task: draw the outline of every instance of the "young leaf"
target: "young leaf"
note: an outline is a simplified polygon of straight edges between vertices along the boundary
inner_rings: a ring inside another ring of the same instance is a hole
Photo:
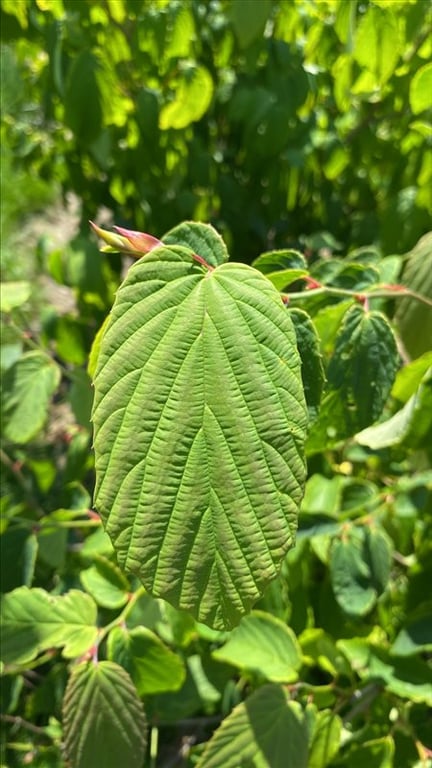
[[[212,736],[198,762],[197,768],[237,768],[241,765],[258,765],[262,768],[308,768],[308,728],[300,705],[296,702],[288,700],[287,692],[281,687],[273,684],[263,686],[256,691],[244,702],[240,703],[222,723]]]
[[[193,613],[199,620],[219,628],[234,626],[278,572],[281,559],[293,543],[305,474],[303,449],[307,420],[294,328],[276,290],[261,274],[246,265],[226,264],[207,270],[196,263],[189,248],[169,246],[153,250],[132,266],[118,293],[107,329],[103,335],[95,378],[94,437],[97,476],[95,502],[115,547],[120,565],[139,576],[149,592]]]
[[[5,664],[24,664],[36,658],[39,653],[51,647],[63,648],[63,657],[72,658],[82,655],[92,646],[97,636],[96,618],[97,614],[96,605],[90,596],[77,590],[72,590],[64,595],[51,595],[41,588],[20,587],[3,596],[1,607],[2,631],[2,659]]]
[[[182,659],[172,651],[150,630],[144,627],[137,627],[129,631],[121,627],[116,627],[110,633],[108,639],[108,657],[122,666],[130,675],[140,696],[158,693],[166,691],[176,691],[181,687],[185,679],[185,668]]]
[[[262,675],[272,682],[293,682],[298,678],[297,671],[301,665],[301,653],[295,635],[286,624],[270,614],[260,611],[254,611],[248,616],[243,618],[238,627],[233,630],[227,642],[219,649],[213,652],[213,658],[235,666],[244,670],[252,670]]]
[[[57,365],[46,355],[37,351],[33,351],[24,354],[5,373],[2,386],[3,390],[4,436],[11,441],[18,443],[26,443],[38,433],[47,418],[48,404],[60,381],[60,371]]]
[[[146,745],[146,720],[142,704],[127,672],[120,666],[109,661],[102,661],[98,663],[91,662],[78,664],[73,670],[66,689],[63,705],[64,743],[66,754],[74,768],[94,768],[99,765],[108,768],[117,768],[121,765],[138,767],[143,764]]]

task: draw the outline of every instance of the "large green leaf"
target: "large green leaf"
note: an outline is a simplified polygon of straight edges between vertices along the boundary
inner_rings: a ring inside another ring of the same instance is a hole
[[[2,659],[5,664],[24,664],[34,659],[40,652],[52,647],[63,648],[63,655],[67,658],[73,658],[82,655],[92,646],[97,636],[96,616],[97,612],[96,605],[90,596],[77,590],[72,590],[64,595],[51,595],[41,588],[20,587],[2,597],[1,608],[2,632]]]
[[[253,693],[248,699],[237,706],[214,733],[198,763],[198,768],[240,768],[252,766],[256,768],[308,768],[308,727],[301,708],[297,702],[289,701],[287,695],[283,688],[276,685],[265,685]]]
[[[294,328],[275,288],[251,266],[225,263],[208,270],[195,262],[189,248],[169,246],[156,248],[132,266],[117,295],[109,324],[102,338],[95,380],[94,437],[97,480],[94,500],[116,549],[120,566],[139,575],[147,589],[217,628],[234,626],[277,574],[281,560],[294,541],[305,472],[303,449],[307,420]]]
[[[252,670],[262,675],[272,682],[294,682],[298,677],[297,672],[301,665],[301,653],[295,635],[289,627],[276,617],[261,611],[253,611],[250,615],[243,618],[238,627],[234,629],[226,644],[212,654],[215,659],[231,664],[244,670]]]
[[[17,443],[26,443],[36,435],[42,427],[48,415],[48,404],[60,381],[60,371],[57,365],[46,355],[37,351],[32,351],[24,354],[7,371],[4,376],[2,386],[2,393],[4,420],[3,433],[6,438]]]
[[[105,768],[117,768],[121,765],[138,767],[143,764],[146,745],[146,719],[141,702],[128,674],[121,666],[109,661],[103,661],[78,664],[73,670],[66,689],[63,705],[64,745],[66,754],[74,768],[94,768],[98,766]]]

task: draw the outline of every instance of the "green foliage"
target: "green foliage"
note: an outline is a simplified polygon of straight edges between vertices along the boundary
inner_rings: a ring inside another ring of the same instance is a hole
[[[95,398],[96,505],[114,545],[101,529],[99,516],[89,509],[93,479],[85,370],[81,369],[86,331],[79,342],[74,322],[63,322],[60,332],[43,331],[38,341],[19,331],[26,319],[27,285],[5,284],[4,318],[16,341],[12,359],[5,355],[2,459],[6,478],[2,526],[2,616],[5,714],[22,739],[9,734],[3,748],[20,766],[19,754],[28,754],[25,718],[43,723],[31,746],[42,765],[62,766],[60,742],[73,768],[120,762],[145,766],[174,743],[171,729],[191,728],[200,743],[182,758],[184,766],[352,766],[368,760],[378,765],[416,765],[416,754],[430,748],[428,731],[431,682],[430,649],[431,380],[431,350],[404,364],[396,351],[398,328],[392,321],[393,305],[409,301],[431,313],[430,300],[410,288],[383,284],[380,274],[397,278],[405,260],[394,256],[390,265],[373,248],[309,264],[300,253],[283,250],[264,253],[251,267],[229,261],[225,243],[210,226],[187,222],[172,229],[161,241],[123,229],[116,236],[97,230],[105,241],[141,258],[129,268],[108,317],[95,337],[90,359]],[[57,419],[53,395],[72,409],[56,443],[49,443]],[[308,477],[303,494],[306,410],[310,420]],[[35,666],[41,679],[34,691],[26,691],[22,682]],[[93,274],[82,270],[78,293],[93,285]],[[146,747],[146,718],[151,728],[150,746]],[[421,245],[405,258],[409,265]]]
[[[307,768],[427,768],[432,748],[431,693],[432,336],[431,249],[430,75],[431,11],[424,2],[235,0],[95,0],[89,4],[72,0],[4,0],[2,7],[2,233],[5,239],[1,311],[1,464],[2,765],[48,768],[111,766]],[[65,248],[28,238],[24,216],[49,204],[59,189],[79,195],[82,228]],[[119,228],[112,234],[95,227],[107,246],[101,254],[88,232],[87,216],[144,227],[158,237]],[[96,477],[91,417],[93,407]]]
[[[19,13],[14,3],[2,3],[4,95],[3,140],[9,154],[10,172],[19,176],[23,165],[29,170],[28,187],[44,182],[76,192],[83,200],[83,222],[101,206],[107,206],[119,221],[128,221],[159,236],[183,218],[209,220],[225,233],[238,259],[249,263],[261,252],[296,244],[303,235],[326,231],[350,246],[380,241],[388,253],[407,250],[426,230],[430,216],[432,167],[430,157],[431,8],[425,1],[356,3],[339,0],[288,3],[283,0],[166,0],[124,0],[84,2],[20,0]],[[10,196],[16,185],[5,185]]]

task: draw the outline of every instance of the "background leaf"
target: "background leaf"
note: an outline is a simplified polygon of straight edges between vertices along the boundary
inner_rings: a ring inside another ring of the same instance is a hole
[[[231,664],[244,670],[250,670],[265,677],[268,681],[277,682],[294,682],[298,677],[297,672],[301,664],[301,653],[295,636],[290,628],[277,618],[260,611],[252,611],[250,615],[243,618],[238,627],[232,631],[228,640],[222,647],[213,652],[213,658]]]
[[[379,417],[392,387],[399,362],[399,357],[393,332],[387,320],[383,314],[374,311],[366,312],[362,307],[354,306],[345,314],[342,326],[336,339],[335,350],[328,369],[329,388],[340,390],[343,397],[355,407],[356,419],[359,427],[366,426]]]
[[[300,707],[295,701],[288,701],[285,691],[277,685],[265,685],[251,695],[248,699],[237,706],[214,733],[198,763],[198,768],[236,768],[240,765],[252,764],[264,768],[308,768],[308,728]]]
[[[63,717],[65,740],[65,752],[75,768],[93,768],[97,765],[102,765],[106,768],[117,768],[121,764],[139,766],[143,763],[146,744],[146,721],[142,705],[128,674],[122,667],[109,661],[101,661],[97,663],[85,663],[77,665],[73,670],[68,683],[63,704]]]
[[[57,365],[46,355],[37,351],[24,353],[4,375],[2,387],[2,400],[4,419],[4,436],[13,442],[20,443],[26,443],[40,431],[48,417],[48,404],[60,381],[60,371]]]
[[[129,631],[118,626],[110,632],[108,640],[108,657],[122,666],[130,675],[140,696],[144,696],[165,691],[176,691],[181,687],[185,679],[185,669],[182,659],[171,651],[155,634],[145,627],[137,627]]]
[[[2,659],[5,664],[24,664],[35,658],[40,652],[53,647],[62,648],[65,658],[77,657],[87,652],[96,639],[98,630],[96,624],[96,606],[91,597],[77,590],[72,590],[64,595],[51,595],[41,588],[30,589],[23,586],[3,596],[1,605],[2,623]]]

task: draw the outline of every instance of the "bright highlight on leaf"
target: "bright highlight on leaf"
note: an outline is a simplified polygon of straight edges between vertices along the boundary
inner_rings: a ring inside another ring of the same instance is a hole
[[[97,481],[95,503],[114,545],[120,566],[138,575],[149,592],[193,613],[200,620],[219,629],[236,625],[277,574],[281,560],[294,541],[305,473],[303,450],[307,420],[295,334],[288,315],[274,286],[256,270],[246,265],[223,263],[210,271],[197,263],[183,236],[183,245],[159,247],[133,265],[117,294],[110,322],[102,338],[95,378],[94,431]],[[214,239],[216,254],[220,249],[220,237],[207,226],[208,240]]]

